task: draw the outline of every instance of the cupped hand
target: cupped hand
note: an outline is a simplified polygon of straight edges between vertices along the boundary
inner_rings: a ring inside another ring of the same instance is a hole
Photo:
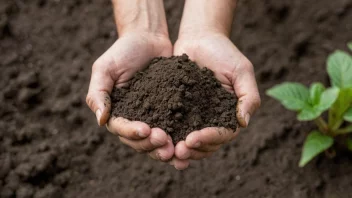
[[[143,70],[154,57],[163,56],[167,57],[172,55],[172,45],[168,38],[157,35],[139,33],[131,33],[121,36],[102,56],[97,59],[93,65],[91,79],[87,96],[86,101],[91,110],[96,114],[98,124],[101,126],[106,124],[108,130],[112,133],[119,136],[119,140],[139,152],[148,152],[151,157],[158,160],[165,161],[169,160],[174,154],[174,147],[170,137],[164,131],[159,128],[150,128],[146,123],[135,121],[130,121],[121,117],[109,119],[111,108],[110,94],[114,86],[121,87],[129,81],[137,71]]]
[[[184,36],[179,38],[174,47],[174,55],[181,55],[185,53],[201,67],[206,67],[214,72],[215,77],[219,80],[224,88],[237,96],[239,101],[237,105],[237,119],[241,127],[247,127],[251,116],[260,105],[260,98],[255,78],[253,67],[250,61],[240,52],[226,35],[215,33],[207,33],[190,37]],[[209,156],[220,148],[221,145],[234,139],[239,134],[239,128],[235,132],[229,129],[210,127],[201,130],[192,132],[187,136],[185,141],[179,142],[175,147],[175,156],[171,162],[175,166],[181,166],[185,169],[184,164],[180,164],[179,160],[185,161],[191,159],[198,160]]]

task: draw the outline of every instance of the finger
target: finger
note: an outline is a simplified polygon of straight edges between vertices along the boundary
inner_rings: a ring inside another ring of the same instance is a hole
[[[88,93],[86,98],[86,102],[91,110],[96,114],[98,125],[102,126],[106,123],[109,118],[110,114],[111,106],[110,94],[114,84],[114,82],[109,73],[110,72],[106,69],[108,65],[104,65],[103,60],[102,62],[100,57],[94,64],[92,68],[92,73]]]
[[[239,98],[237,108],[237,118],[241,127],[247,127],[249,123],[251,116],[254,114],[255,110],[259,108],[261,102],[260,97],[255,78],[254,70],[252,65],[246,58],[242,63],[235,71],[234,75],[234,79],[233,86],[237,96]]]
[[[175,148],[175,156],[179,159],[184,160],[188,159],[199,160],[210,156],[212,153],[220,148],[220,145],[214,146],[213,147],[212,151],[201,151],[190,148],[187,147],[184,141],[182,141],[178,143]],[[216,150],[215,148],[216,146]]]
[[[217,145],[222,144],[228,142],[232,140],[238,135],[239,131],[239,129],[237,129],[235,133],[230,129],[214,127],[209,127],[203,129],[199,131],[195,131],[189,134],[186,138],[185,143],[187,147],[191,148],[198,149],[203,147],[206,148],[206,145]]]
[[[114,134],[123,137],[127,139],[136,140],[145,138],[149,136],[151,132],[151,131],[150,127],[146,124],[142,122],[138,121],[131,121],[121,117],[116,117],[118,118],[111,118],[106,126],[109,131]]]
[[[167,143],[163,146],[159,148],[155,149],[147,154],[152,158],[156,160],[160,160],[161,161],[166,162],[170,160],[174,154],[174,146],[173,144],[170,136],[168,136],[168,138]]]
[[[147,138],[140,140],[133,140],[122,137],[120,137],[121,142],[133,148],[134,149],[138,152],[146,152],[151,151],[155,149],[163,146],[168,142],[168,138],[165,132],[158,128],[154,128],[151,130],[151,134]]]
[[[177,143],[175,147],[175,156],[179,159],[187,159],[189,158],[191,154],[190,153],[190,149],[185,145],[185,141],[181,141]]]
[[[171,161],[170,164],[174,166],[177,170],[183,170],[189,167],[190,162],[188,161],[190,160],[184,160],[178,159],[174,157]]]

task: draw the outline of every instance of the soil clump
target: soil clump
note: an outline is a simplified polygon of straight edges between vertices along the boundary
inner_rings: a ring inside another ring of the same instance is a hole
[[[222,87],[220,82],[215,78],[213,72],[206,68],[200,68],[185,54],[181,56],[175,56],[168,58],[162,57],[154,58],[145,70],[137,73],[127,86],[122,88],[115,88],[112,93],[112,116],[117,117],[123,117],[135,121],[141,121],[146,123],[151,127],[159,127],[168,133],[172,138],[174,143],[184,140],[190,132],[208,127],[222,127],[229,128],[236,132],[237,127],[236,110],[237,98]]]

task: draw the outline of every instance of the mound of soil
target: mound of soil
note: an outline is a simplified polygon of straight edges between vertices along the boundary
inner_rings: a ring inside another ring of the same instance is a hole
[[[185,54],[181,56],[176,56],[169,58],[162,57],[154,58],[147,69],[136,74],[127,87],[121,88],[115,88],[112,93],[112,116],[119,117],[123,117],[132,120],[136,120],[144,122],[148,124],[152,127],[158,127],[169,133],[175,144],[180,141],[185,139],[190,132],[207,127],[220,127],[231,128],[234,132],[237,127],[236,110],[237,98],[223,88],[218,80],[214,76],[212,71],[206,68],[200,68],[193,62],[189,60],[188,56]]]
[[[191,167],[181,172],[168,165],[152,160],[146,154],[139,154],[123,144],[103,127],[97,127],[95,115],[85,104],[91,72],[91,64],[116,41],[117,37],[110,0],[92,1],[72,0],[68,1],[48,0],[1,0],[0,7],[0,190],[0,198],[104,198],[119,197],[128,198],[227,197],[252,198],[352,198],[352,155],[338,152],[334,159],[328,159],[322,155],[303,168],[298,167],[303,143],[308,132],[316,129],[313,123],[296,121],[296,113],[285,110],[278,102],[265,95],[265,90],[284,81],[300,82],[306,85],[316,82],[329,83],[325,65],[327,55],[337,49],[347,50],[346,43],[352,39],[352,0],[293,1],[289,0],[251,0],[239,1],[231,35],[231,39],[253,64],[263,105],[251,119],[249,127],[242,130],[236,139],[225,145],[209,158],[191,162]],[[171,41],[176,42],[185,0],[164,0]]]

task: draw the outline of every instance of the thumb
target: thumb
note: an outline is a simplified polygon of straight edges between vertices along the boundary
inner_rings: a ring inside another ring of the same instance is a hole
[[[91,79],[89,89],[86,99],[86,101],[89,107],[96,115],[97,121],[100,126],[106,124],[109,118],[111,109],[111,105],[110,94],[112,90],[114,83],[113,79],[112,79],[108,69],[108,65],[105,65],[98,61],[93,64],[92,71]]]
[[[254,113],[259,107],[261,102],[260,96],[258,90],[254,72],[252,64],[248,61],[244,61],[246,62],[240,66],[236,70],[234,75],[235,77],[234,85],[234,89],[238,98],[237,111],[237,116],[240,126],[247,127],[249,123],[251,117]]]

